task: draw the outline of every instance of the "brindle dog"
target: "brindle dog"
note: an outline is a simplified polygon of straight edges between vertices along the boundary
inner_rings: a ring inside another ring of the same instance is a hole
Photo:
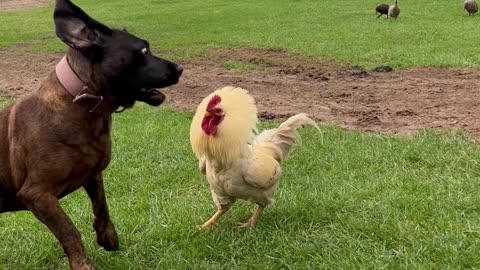
[[[38,91],[18,100],[12,105],[0,111],[0,212],[29,210],[44,224],[48,227],[59,241],[68,257],[71,269],[95,269],[94,265],[87,257],[79,233],[72,222],[59,205],[59,199],[80,188],[84,188],[93,205],[94,218],[93,227],[96,232],[98,244],[108,250],[118,250],[119,245],[114,225],[110,219],[106,202],[102,176],[102,172],[108,166],[111,155],[111,130],[112,114],[120,109],[132,107],[136,100],[156,106],[160,105],[166,97],[155,89],[177,84],[182,72],[181,66],[154,56],[150,51],[148,42],[122,30],[111,29],[91,18],[69,0],[56,0],[54,18],[57,36],[70,47],[64,59],[43,83]]]

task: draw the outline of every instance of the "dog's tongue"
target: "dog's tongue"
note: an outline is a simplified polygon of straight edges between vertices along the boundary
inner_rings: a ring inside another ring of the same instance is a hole
[[[142,93],[138,98],[137,100],[140,101],[144,102],[152,106],[158,106],[162,104],[165,100],[165,95],[164,95],[159,91],[154,89],[150,89],[148,90],[142,91]]]

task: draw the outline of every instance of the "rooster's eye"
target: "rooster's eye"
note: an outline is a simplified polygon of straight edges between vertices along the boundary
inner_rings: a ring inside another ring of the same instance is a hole
[[[215,110],[212,112],[215,112],[213,113],[218,115],[223,114],[223,110],[219,108],[215,108],[217,109],[213,109]]]
[[[146,48],[144,48],[141,50],[142,54],[146,55],[148,53],[148,49]]]

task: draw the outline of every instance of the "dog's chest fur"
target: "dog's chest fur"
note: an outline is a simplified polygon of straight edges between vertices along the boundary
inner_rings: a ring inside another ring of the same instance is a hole
[[[17,102],[11,107],[7,109],[8,118],[6,122],[0,123],[0,131],[7,133],[8,147],[6,143],[2,148],[7,148],[8,155],[0,154],[0,163],[9,164],[10,170],[9,179],[0,179],[0,191],[2,182],[10,183],[7,188],[4,184],[3,188],[15,193],[26,183],[33,186],[37,182],[45,185],[49,178],[62,179],[49,189],[58,197],[62,197],[83,186],[97,174],[103,171],[109,165],[111,154],[111,141],[110,137],[111,123],[111,115],[102,116],[82,111],[70,102],[64,102],[72,98],[60,90],[56,81],[47,80],[38,92]]]

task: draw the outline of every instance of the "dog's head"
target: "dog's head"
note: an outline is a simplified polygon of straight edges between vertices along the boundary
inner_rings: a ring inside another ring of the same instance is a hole
[[[110,96],[116,106],[131,107],[137,101],[142,101],[154,106],[160,105],[165,99],[164,95],[155,89],[169,86],[177,83],[183,71],[181,66],[153,55],[150,50],[148,42],[133,35],[123,30],[111,29],[88,16],[85,12],[68,0],[56,0],[54,19],[57,36],[66,44],[79,53],[75,53],[88,61],[90,71],[89,78],[96,85],[101,85],[102,90],[108,92],[103,94]]]

